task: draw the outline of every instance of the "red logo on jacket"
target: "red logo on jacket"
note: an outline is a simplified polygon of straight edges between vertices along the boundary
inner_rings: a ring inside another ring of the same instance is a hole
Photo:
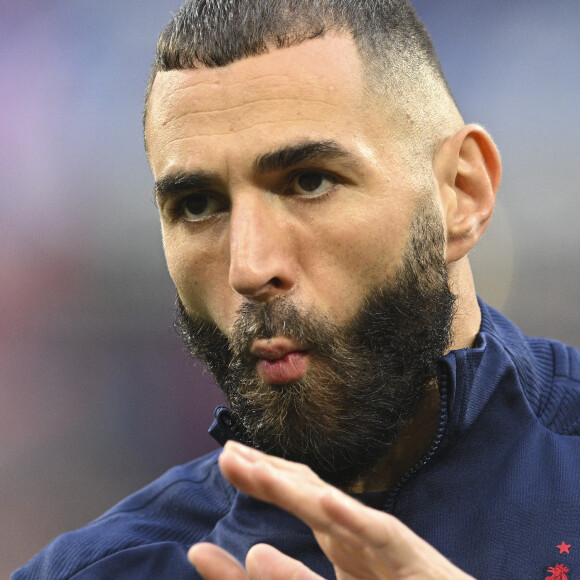
[[[545,578],[545,580],[568,580],[566,574],[570,570],[563,564],[556,564],[556,566],[548,568],[548,572],[553,575]]]

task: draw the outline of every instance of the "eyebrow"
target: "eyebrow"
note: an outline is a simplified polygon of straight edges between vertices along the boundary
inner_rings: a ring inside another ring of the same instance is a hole
[[[357,157],[351,152],[335,141],[331,140],[317,141],[307,140],[299,143],[282,147],[273,151],[262,154],[255,160],[253,167],[254,173],[263,174],[285,170],[300,164],[318,162],[316,161],[343,159],[351,165],[357,165]],[[156,181],[154,188],[154,195],[157,200],[164,199],[190,191],[223,188],[223,181],[216,174],[202,170],[189,172],[179,172],[166,175]]]
[[[317,141],[311,141],[309,140],[292,145],[286,146],[259,156],[254,163],[254,171],[259,174],[263,174],[276,171],[284,170],[300,164],[326,160],[344,159],[349,161],[351,165],[356,163],[356,158],[351,152],[335,141],[331,140]]]
[[[200,170],[192,172],[180,172],[167,175],[156,181],[154,188],[154,195],[156,199],[165,199],[183,192],[195,190],[212,189],[218,187],[221,183],[217,176],[207,171]]]

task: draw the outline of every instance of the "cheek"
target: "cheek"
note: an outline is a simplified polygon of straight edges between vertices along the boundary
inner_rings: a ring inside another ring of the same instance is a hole
[[[220,305],[224,305],[229,299],[225,296],[229,287],[228,281],[227,262],[217,257],[215,251],[202,250],[200,245],[191,241],[181,239],[172,233],[164,232],[163,238],[165,254],[170,275],[181,299],[189,311],[204,318],[209,318],[220,321]]]
[[[341,230],[331,233],[332,239],[329,248],[335,252],[335,259],[343,262],[345,267],[362,277],[367,277],[373,274],[384,276],[388,276],[389,272],[398,262],[401,252],[406,240],[408,230],[405,215],[399,218],[392,212],[385,212],[382,207],[377,207],[375,211],[369,211],[362,215],[351,215],[349,219],[345,219]]]
[[[318,299],[326,308],[335,322],[340,323],[350,319],[361,305],[362,301],[374,287],[385,285],[393,277],[400,263],[406,238],[405,224],[397,224],[390,218],[380,218],[366,214],[365,218],[357,216],[325,229],[325,234],[318,239],[323,240],[318,252],[308,253],[309,266],[305,270],[314,274],[311,279],[317,287]]]

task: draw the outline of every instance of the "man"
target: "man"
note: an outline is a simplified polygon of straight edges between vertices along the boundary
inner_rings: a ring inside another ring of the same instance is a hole
[[[463,124],[426,32],[406,0],[187,1],[161,36],[145,105],[145,142],[154,177],[168,267],[178,292],[178,323],[191,353],[204,359],[228,397],[231,410],[219,409],[212,432],[226,446],[223,451],[174,469],[82,530],[58,538],[13,578],[260,578],[545,578],[580,568],[577,487],[580,470],[580,353],[553,341],[527,338],[505,318],[477,300],[467,255],[489,223],[502,172],[495,143],[480,126]]]

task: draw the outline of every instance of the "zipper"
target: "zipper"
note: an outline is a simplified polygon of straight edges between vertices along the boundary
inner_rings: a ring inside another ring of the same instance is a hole
[[[395,501],[401,489],[407,482],[412,477],[428,463],[432,460],[439,448],[448,424],[448,392],[447,375],[443,369],[439,366],[438,371],[438,382],[440,397],[440,403],[439,420],[435,436],[431,445],[427,452],[414,466],[410,468],[391,490],[387,493],[383,509],[387,513],[393,514]]]

